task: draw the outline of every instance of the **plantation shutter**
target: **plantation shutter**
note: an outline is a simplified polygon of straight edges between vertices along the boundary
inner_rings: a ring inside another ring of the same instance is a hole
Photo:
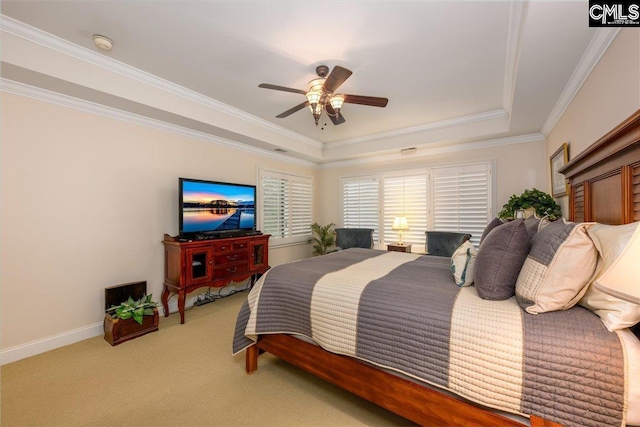
[[[402,173],[388,174],[383,174],[383,210],[384,244],[390,244],[399,241],[399,232],[391,229],[396,216],[406,216],[409,229],[403,232],[403,242],[410,244],[424,244],[427,227],[428,198],[427,194],[428,188],[428,180],[427,169],[408,171]]]
[[[454,167],[438,168],[433,170],[433,230],[440,231],[450,231],[468,233],[472,234],[471,240],[474,245],[478,246],[483,231],[490,219],[491,213],[491,176],[492,172],[490,163]]]
[[[379,181],[377,177],[360,177],[356,178],[342,179],[343,201],[343,207],[342,226],[348,228],[370,228],[374,229],[373,239],[376,243],[379,238]]]
[[[260,213],[261,223],[261,231],[270,234],[275,244],[280,244],[300,242],[306,242],[311,235],[312,213],[312,181],[310,177],[302,177],[264,170],[261,170],[261,192],[262,208]]]
[[[305,180],[295,179],[291,181],[291,232],[292,236],[311,236],[312,212],[312,186],[310,180]]]

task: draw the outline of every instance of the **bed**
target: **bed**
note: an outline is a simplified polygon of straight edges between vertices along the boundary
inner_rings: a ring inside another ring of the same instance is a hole
[[[624,425],[629,411],[629,388],[639,381],[624,370],[629,348],[600,325],[600,319],[582,306],[536,316],[523,315],[514,299],[499,303],[494,313],[512,312],[514,317],[501,319],[498,336],[517,319],[525,319],[525,329],[536,332],[542,327],[552,330],[562,345],[541,340],[538,347],[532,346],[533,339],[525,338],[529,350],[507,354],[507,370],[497,373],[495,381],[484,376],[473,378],[478,365],[486,363],[485,370],[497,369],[498,364],[469,358],[465,348],[479,344],[467,344],[465,329],[474,327],[474,317],[465,316],[478,299],[473,288],[430,288],[428,295],[406,293],[420,282],[444,281],[449,264],[447,259],[355,249],[338,254],[328,255],[322,263],[312,259],[277,267],[268,272],[250,293],[248,302],[239,315],[233,351],[246,350],[246,369],[249,374],[257,369],[259,353],[267,352],[421,425],[523,425],[523,420],[509,418],[495,409],[528,417],[532,426],[575,425]],[[570,185],[570,219],[579,222],[595,221],[606,224],[627,224],[640,220],[640,110],[592,145],[562,169]],[[361,281],[359,296],[333,294],[335,287],[325,283],[330,276],[337,280]],[[371,315],[385,294],[393,294],[398,306],[380,318]],[[484,353],[512,352],[510,341],[519,334],[516,330]],[[557,397],[549,391],[562,381],[581,386]],[[516,401],[510,401],[509,387],[514,372],[521,376],[516,388],[523,391]],[[271,324],[247,308],[259,300],[262,312],[268,311],[276,320]],[[409,334],[420,345],[399,345],[393,338]],[[598,363],[580,358],[587,348],[595,348]],[[416,323],[445,331],[445,338],[415,327]],[[487,396],[475,389],[487,382],[497,396]],[[340,312],[342,317],[324,321],[323,312]],[[578,316],[571,321],[573,332],[552,325],[567,325],[567,316]],[[574,362],[556,358],[556,353],[566,353]],[[364,267],[345,275],[338,271],[349,271],[357,265]],[[370,335],[374,344],[366,344],[362,337]],[[636,337],[631,334],[631,347],[639,345]],[[576,390],[586,394],[571,401]],[[456,380],[442,379],[455,371]],[[450,342],[463,349],[453,353]],[[275,294],[285,295],[283,300],[275,302]],[[453,359],[459,359],[454,369],[449,368]],[[427,356],[417,357],[418,351],[427,351]],[[547,370],[541,361],[556,367]],[[383,344],[383,335],[390,339],[390,344]],[[445,310],[436,315],[432,314],[439,307]],[[400,283],[408,288],[396,288]],[[602,387],[595,391],[587,387]],[[315,316],[313,329],[310,319]]]

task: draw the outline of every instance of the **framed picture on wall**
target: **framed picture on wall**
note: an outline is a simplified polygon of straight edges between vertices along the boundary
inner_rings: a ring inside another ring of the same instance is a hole
[[[559,173],[559,169],[568,163],[568,143],[564,143],[550,158],[551,183],[552,187],[552,196],[555,197],[565,196],[568,192],[568,185],[566,184],[566,180],[563,174]]]

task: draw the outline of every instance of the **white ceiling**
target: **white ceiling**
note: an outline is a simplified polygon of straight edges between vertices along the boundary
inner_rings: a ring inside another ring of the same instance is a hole
[[[243,112],[286,129],[301,138],[324,143],[323,155],[313,160],[320,162],[369,155],[410,146],[425,146],[540,133],[596,32],[586,24],[587,2],[356,2],[204,2],[2,1],[4,15],[238,109]],[[338,126],[315,127],[311,114],[306,108],[282,120],[274,116],[304,101],[303,95],[257,88],[261,82],[303,89],[314,76],[316,65],[341,66],[354,71],[339,92],[390,98],[386,108],[345,104],[342,112],[348,122]],[[116,47],[105,54],[95,48],[91,36],[97,33],[113,38]],[[3,61],[24,67],[26,62],[8,54]],[[243,133],[247,139],[268,141],[249,130]],[[36,65],[25,67],[41,72]],[[145,103],[156,108],[151,98]],[[267,142],[277,147],[276,138]]]

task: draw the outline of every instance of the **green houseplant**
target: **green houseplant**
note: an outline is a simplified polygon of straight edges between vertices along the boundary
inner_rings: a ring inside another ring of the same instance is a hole
[[[533,209],[538,217],[542,217],[547,216],[549,220],[556,220],[562,217],[561,208],[551,195],[542,191],[532,188],[524,191],[520,196],[512,195],[508,201],[503,207],[503,209],[498,215],[500,219],[513,218],[515,211],[520,210]]]
[[[152,295],[147,296],[144,296],[140,299],[136,301],[129,297],[127,301],[122,302],[121,304],[116,306],[114,305],[106,311],[113,317],[124,320],[132,318],[139,324],[142,325],[144,315],[154,315],[154,308],[157,308],[158,303],[152,301]]]
[[[322,226],[317,223],[313,223],[311,227],[312,231],[316,235],[309,241],[315,244],[313,246],[314,250],[313,255],[317,256],[326,254],[331,246],[335,245],[335,236],[334,232],[332,228],[335,224],[331,223],[325,226]]]

